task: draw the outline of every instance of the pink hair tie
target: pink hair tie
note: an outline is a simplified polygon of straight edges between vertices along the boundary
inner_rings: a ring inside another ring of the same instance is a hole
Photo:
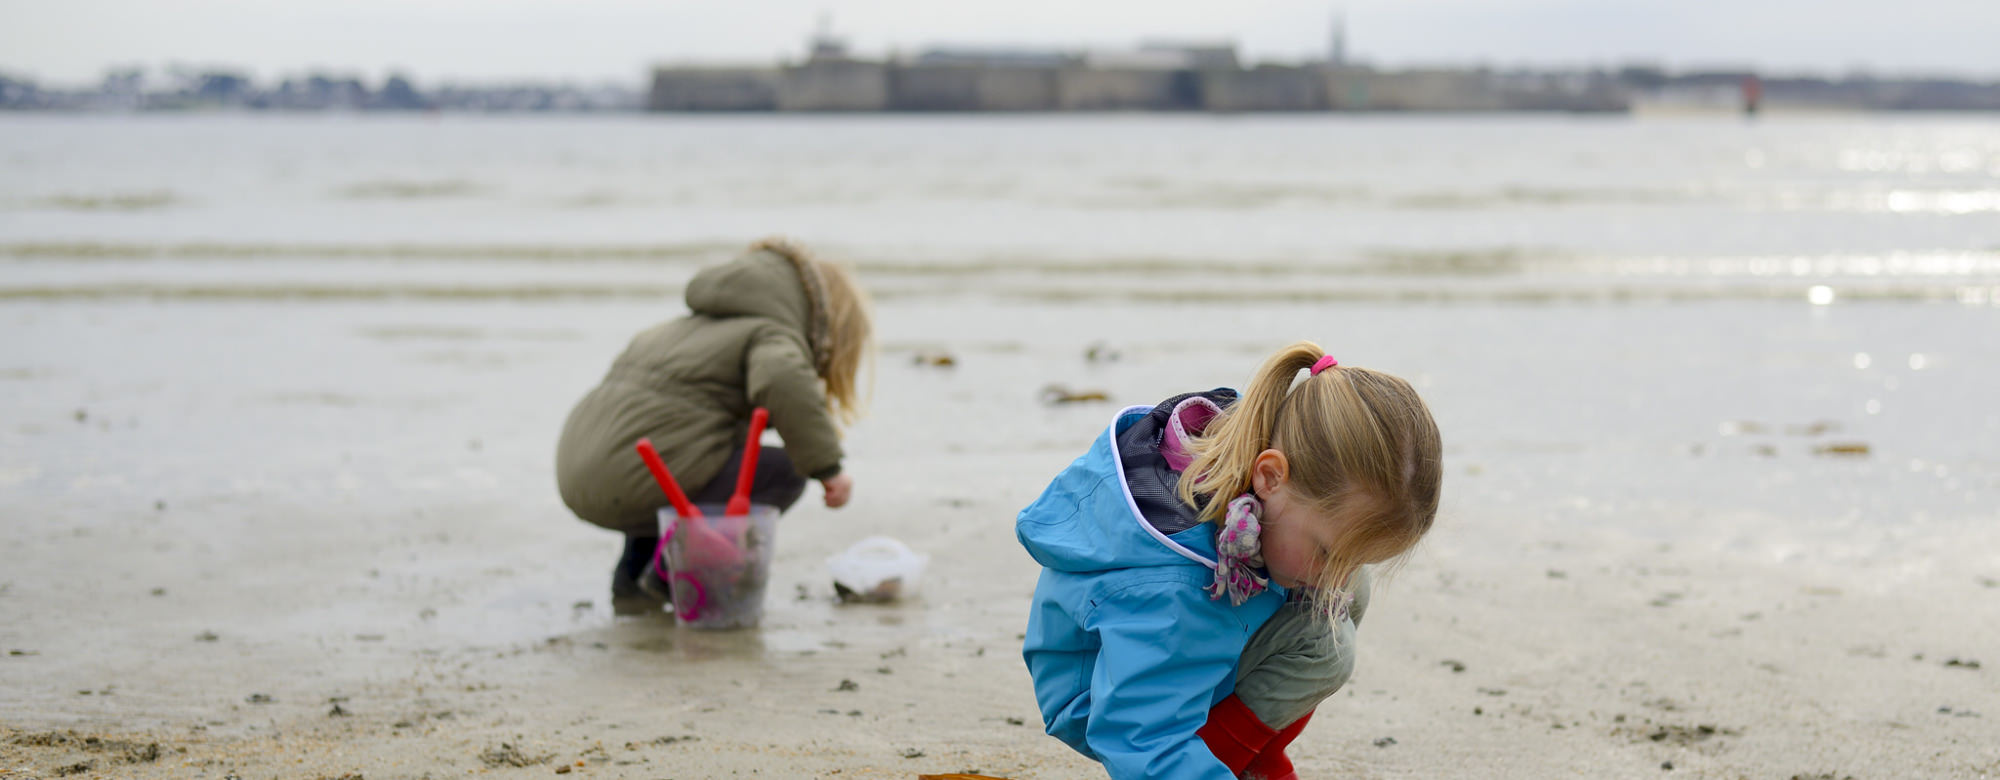
[[[1329,367],[1338,366],[1338,362],[1332,355],[1326,355],[1319,359],[1310,369],[1310,375],[1317,376],[1320,372]]]

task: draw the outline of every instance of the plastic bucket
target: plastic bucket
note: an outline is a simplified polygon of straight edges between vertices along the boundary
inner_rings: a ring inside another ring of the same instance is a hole
[[[780,510],[773,506],[753,504],[748,515],[724,516],[724,505],[700,505],[707,526],[727,540],[741,554],[733,561],[720,564],[690,554],[688,541],[696,534],[684,533],[672,508],[661,509],[658,515],[664,539],[674,610],[684,624],[698,629],[724,629],[756,627],[761,619],[768,575],[775,548],[775,532]]]

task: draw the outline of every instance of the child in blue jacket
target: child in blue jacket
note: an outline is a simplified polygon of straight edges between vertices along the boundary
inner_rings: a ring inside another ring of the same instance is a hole
[[[1366,608],[1369,564],[1384,562],[1408,552],[1430,527],[1438,507],[1442,473],[1440,436],[1426,406],[1407,382],[1385,373],[1339,365],[1315,344],[1299,341],[1268,359],[1240,398],[1228,389],[1178,396],[1157,406],[1128,408],[1017,517],[1017,537],[1043,568],[1034,596],[1023,651],[1048,733],[1103,764],[1112,778],[1294,778],[1285,750],[1319,703],[1345,683],[1353,667],[1354,629]]]

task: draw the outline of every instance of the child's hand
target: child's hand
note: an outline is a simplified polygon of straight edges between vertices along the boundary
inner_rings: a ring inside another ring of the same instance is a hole
[[[821,481],[824,492],[824,501],[826,506],[830,508],[840,508],[849,501],[853,488],[852,479],[847,473],[842,473]]]

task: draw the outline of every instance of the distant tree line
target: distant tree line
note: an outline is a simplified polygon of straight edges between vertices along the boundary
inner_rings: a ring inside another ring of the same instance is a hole
[[[444,85],[422,90],[406,75],[390,75],[373,85],[350,75],[315,73],[263,85],[241,72],[219,69],[170,68],[158,76],[137,68],[112,70],[95,88],[43,88],[33,80],[0,74],[0,110],[146,111],[232,110],[317,111],[422,111],[547,112],[636,111],[644,102],[639,89],[613,85],[584,86],[564,84]]]

